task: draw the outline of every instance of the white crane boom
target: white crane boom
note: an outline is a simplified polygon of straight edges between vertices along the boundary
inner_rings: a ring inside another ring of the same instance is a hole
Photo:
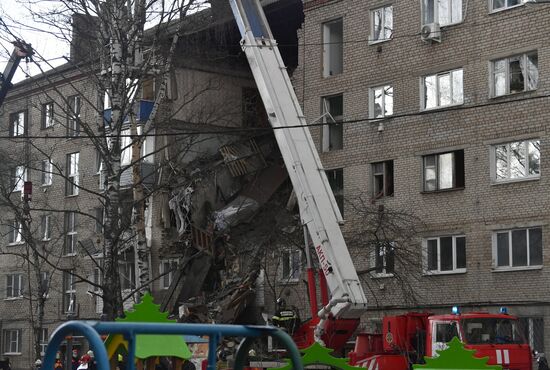
[[[325,310],[320,310],[320,317],[330,311],[336,318],[359,318],[367,307],[367,300],[339,226],[342,218],[296,96],[286,69],[260,3],[258,0],[229,0],[242,37],[241,44],[245,53],[262,99],[298,200],[302,222],[306,225],[314,245],[331,294],[331,300]]]

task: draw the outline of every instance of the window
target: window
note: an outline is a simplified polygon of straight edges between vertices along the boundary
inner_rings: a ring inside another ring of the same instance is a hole
[[[520,317],[519,319],[521,328],[523,329],[523,334],[529,344],[530,348],[540,353],[544,353],[544,321],[543,317]]]
[[[371,164],[372,174],[373,198],[380,198],[386,196],[393,196],[394,192],[393,169],[393,161],[389,161],[379,162]]]
[[[4,329],[3,332],[3,354],[21,354],[22,348],[21,349],[22,339],[22,329]]]
[[[124,261],[120,262],[119,269],[121,280],[121,288],[124,290],[130,290],[135,288],[135,266],[133,261]]]
[[[26,134],[27,130],[27,111],[22,111],[10,115],[10,132],[12,137],[22,136]]]
[[[23,274],[8,274],[7,277],[6,294],[6,298],[15,298],[23,296],[24,284],[24,279]]]
[[[70,270],[68,271],[63,271],[63,305],[65,313],[72,314],[76,313],[76,286],[75,281],[74,270]]]
[[[77,240],[76,221],[77,215],[76,217],[76,212],[65,212],[65,238],[64,251],[64,255],[72,255],[76,254]]]
[[[68,98],[68,115],[67,136],[79,136],[80,130],[81,105],[81,100],[80,96],[73,96]]]
[[[532,52],[513,56],[501,59],[495,60],[491,62],[492,75],[491,92],[494,97],[526,91],[535,90],[538,84],[538,56],[537,52]]]
[[[178,265],[178,261],[175,259],[170,259],[166,260],[161,260],[160,269],[161,281],[161,285],[160,283],[162,289],[168,289],[172,283],[174,277],[177,270]]]
[[[13,170],[12,176],[13,188],[13,192],[19,192],[23,190],[24,184],[28,179],[28,171],[26,167],[21,165],[22,166],[16,166]]]
[[[95,307],[95,312],[99,314],[103,312],[103,299],[101,295],[102,291],[101,288],[102,276],[102,272],[100,268],[99,267],[95,267],[93,271],[93,275],[92,280],[94,284],[92,288],[90,289],[96,294],[93,294]]]
[[[448,71],[432,75],[426,76],[422,78],[423,95],[423,109],[432,109],[442,107],[463,104],[463,69],[457,69],[452,71]]]
[[[540,175],[540,140],[527,140],[496,145],[492,147],[493,154],[493,177],[498,181],[503,181],[516,179],[533,178],[538,178]]]
[[[156,93],[156,87],[155,80],[151,78],[147,79],[142,82],[142,99],[145,100],[154,101],[155,99]]]
[[[67,171],[66,190],[66,196],[78,195],[79,191],[79,152],[73,153],[67,155],[66,162]]]
[[[52,173],[53,165],[50,158],[42,161],[41,172],[42,170],[41,177],[41,182],[42,186],[47,186],[52,185],[52,181],[53,177]]]
[[[543,247],[542,238],[542,228],[540,227],[522,229],[504,230],[495,232],[493,236],[493,243],[494,261],[497,269],[501,268],[505,269],[518,267],[519,268],[533,266],[542,266],[542,260]]]
[[[515,7],[523,4],[529,0],[491,0],[491,11],[494,11],[507,9]]]
[[[381,118],[393,115],[393,87],[389,85],[385,85],[369,89],[369,106],[370,118]]]
[[[136,142],[132,140],[131,133],[131,129],[121,131],[120,143],[121,149],[121,165],[126,166],[130,165],[132,162],[133,146]],[[148,163],[154,163],[154,136],[147,136],[143,138],[141,148],[141,152],[140,157],[143,162]],[[137,134],[142,135],[143,126],[137,126]],[[154,132],[148,131],[149,135]]]
[[[343,73],[343,19],[337,19],[323,24],[323,76],[326,77]]]
[[[464,177],[464,154],[463,150],[456,151],[438,154],[423,156],[424,174],[424,191],[433,191],[451,189],[463,188],[465,184]]]
[[[18,244],[22,242],[22,226],[21,222],[17,220],[13,220],[9,231],[9,244]]]
[[[442,26],[462,22],[462,0],[422,0],[422,24],[438,23]]]
[[[332,190],[337,204],[341,214],[344,215],[344,188],[343,169],[334,169],[332,170],[326,170],[326,174],[328,179],[329,184]]]
[[[40,328],[39,344],[40,348],[40,355],[43,356],[45,355],[46,350],[48,343],[48,329],[46,328]]]
[[[393,32],[393,8],[391,5],[376,9],[371,11],[371,34],[370,41],[374,43],[375,42],[385,41],[391,39]]]
[[[322,144],[323,152],[342,149],[343,147],[343,128],[342,124],[343,116],[343,97],[341,94],[336,96],[322,98],[322,114],[324,122],[322,136]]]
[[[464,236],[448,236],[444,237],[429,238],[425,240],[427,257],[427,273],[458,273],[466,271],[466,241]]]
[[[48,298],[49,287],[50,283],[50,277],[49,272],[41,272],[41,287],[44,298]]]
[[[95,209],[94,207],[95,219],[95,233],[99,234],[103,234],[104,230],[104,208],[102,207],[96,207]]]
[[[54,106],[53,102],[49,102],[47,103],[42,105],[42,107],[41,128],[43,129],[51,127],[54,125]]]
[[[379,241],[373,245],[372,267],[375,267],[374,274],[376,276],[390,276],[394,273],[395,269],[395,242],[391,241]]]
[[[279,265],[279,278],[281,282],[295,282],[299,279],[301,272],[301,251],[297,249],[295,250],[282,250],[281,257]]]
[[[43,241],[47,241],[51,239],[51,232],[52,224],[51,226],[52,216],[50,215],[42,215],[41,218],[41,238]]]

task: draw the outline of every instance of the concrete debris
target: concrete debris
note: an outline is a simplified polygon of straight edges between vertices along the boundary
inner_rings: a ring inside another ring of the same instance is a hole
[[[236,198],[225,207],[217,211],[213,212],[214,225],[216,231],[221,232],[228,230],[229,228],[247,220],[254,216],[260,207],[260,204],[254,199],[240,195]]]

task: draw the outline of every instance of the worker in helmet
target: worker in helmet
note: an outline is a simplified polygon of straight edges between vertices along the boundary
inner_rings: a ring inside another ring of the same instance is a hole
[[[277,309],[274,316],[272,317],[272,321],[273,325],[278,327],[286,331],[289,335],[293,335],[297,329],[300,323],[299,315],[294,307],[290,308],[286,307],[286,302],[282,297],[277,300]]]

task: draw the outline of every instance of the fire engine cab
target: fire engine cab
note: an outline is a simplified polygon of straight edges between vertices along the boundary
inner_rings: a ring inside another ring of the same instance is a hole
[[[424,356],[434,357],[438,355],[436,351],[445,349],[449,341],[455,336],[465,343],[465,348],[476,350],[475,357],[489,357],[487,365],[501,365],[503,369],[518,370],[532,370],[532,360],[530,347],[521,333],[518,318],[505,313],[493,314],[485,312],[474,312],[461,314],[457,312],[453,314],[441,315],[433,315],[429,313],[409,313],[397,316],[388,316],[383,319],[382,334],[376,334],[360,333],[357,338],[355,349],[350,355],[351,363],[361,367],[398,370],[405,370],[410,368],[410,364],[422,363]]]

